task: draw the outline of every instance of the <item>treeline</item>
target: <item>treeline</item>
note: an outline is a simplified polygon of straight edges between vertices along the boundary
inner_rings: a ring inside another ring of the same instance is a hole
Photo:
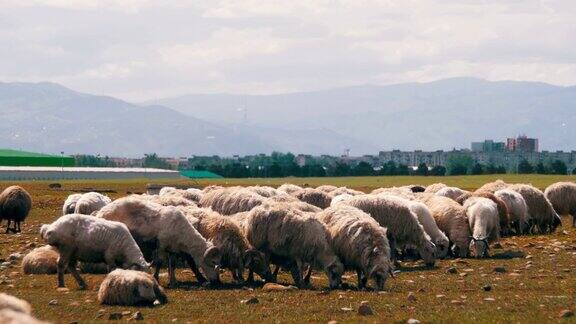
[[[517,170],[519,174],[551,174],[564,175],[568,174],[568,167],[563,161],[557,160],[545,164],[541,162],[535,165],[530,164],[528,160],[522,160],[518,165]],[[576,175],[576,168],[574,168],[571,173]]]

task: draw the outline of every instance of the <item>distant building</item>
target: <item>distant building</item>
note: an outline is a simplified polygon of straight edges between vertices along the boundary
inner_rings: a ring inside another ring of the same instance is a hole
[[[507,138],[506,150],[514,152],[539,152],[539,147],[538,139],[534,138],[529,138],[525,135],[521,135],[516,138]]]
[[[471,145],[471,150],[474,152],[503,152],[506,148],[506,146],[504,142],[495,142],[492,140],[486,140],[482,142],[472,142]]]

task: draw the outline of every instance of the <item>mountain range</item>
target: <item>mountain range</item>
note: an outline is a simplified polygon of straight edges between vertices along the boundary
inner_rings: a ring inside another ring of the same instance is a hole
[[[572,141],[576,135],[576,87],[563,87],[535,82],[501,81],[495,82],[471,78],[455,78],[426,83],[408,83],[384,86],[368,85],[317,91],[270,95],[201,94],[167,98],[141,103],[131,103],[111,97],[80,93],[53,83],[0,83],[0,147],[22,149],[50,153],[84,153],[120,156],[138,156],[152,152],[165,156],[256,154],[277,151],[313,154],[340,154],[349,148],[352,155],[375,154],[380,150],[400,149],[407,150],[419,149],[430,150],[469,147],[471,141],[478,141],[486,138],[499,140],[521,134],[540,138],[541,148],[551,150],[571,150],[576,148]]]

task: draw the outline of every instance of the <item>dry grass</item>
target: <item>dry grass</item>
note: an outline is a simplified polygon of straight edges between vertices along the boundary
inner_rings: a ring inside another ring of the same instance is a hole
[[[39,318],[57,322],[106,320],[111,312],[132,311],[141,310],[146,320],[158,322],[172,320],[202,322],[271,322],[275,321],[292,322],[337,320],[341,322],[376,321],[395,322],[414,318],[427,322],[539,322],[557,321],[560,310],[575,308],[576,286],[576,230],[569,227],[570,221],[565,219],[563,228],[552,235],[509,238],[502,240],[503,248],[490,251],[495,256],[511,251],[517,251],[531,257],[520,256],[511,259],[459,260],[442,260],[435,269],[425,269],[418,263],[406,262],[397,277],[386,282],[386,291],[382,293],[341,290],[324,293],[320,290],[328,285],[323,274],[316,274],[312,281],[317,290],[299,290],[283,292],[264,292],[257,287],[251,290],[230,286],[222,290],[207,290],[191,283],[195,280],[189,271],[180,270],[177,278],[188,282],[180,288],[168,291],[169,303],[155,308],[116,307],[100,306],[96,300],[96,291],[104,275],[84,275],[90,287],[89,291],[79,291],[71,276],[66,276],[68,292],[56,292],[56,275],[23,276],[19,264],[0,272],[0,291],[26,299],[33,305],[35,314]],[[20,235],[0,234],[0,258],[6,258],[11,252],[27,252],[33,244],[42,245],[37,234],[40,224],[52,221],[59,216],[62,203],[72,189],[91,187],[117,190],[110,196],[117,198],[131,192],[143,192],[147,181],[96,182],[64,182],[62,191],[49,189],[46,182],[21,183],[33,196],[34,208]],[[480,176],[476,177],[447,177],[437,178],[393,177],[359,178],[261,179],[221,180],[209,182],[231,185],[267,184],[276,185],[286,182],[314,185],[329,183],[367,191],[377,187],[413,183],[427,184],[438,181],[468,189],[473,189],[497,177]],[[569,177],[541,176],[504,176],[504,180],[510,182],[530,182],[542,188],[551,183]],[[360,317],[355,310],[362,301],[369,301],[377,315],[370,317]],[[256,295],[260,303],[252,305],[241,304],[240,301]],[[348,273],[345,282],[355,285],[355,274]],[[492,270],[497,266],[505,266],[507,273],[496,273]],[[458,269],[458,274],[449,274],[445,270],[453,265]],[[407,294],[414,291],[417,301],[408,301]],[[289,275],[282,274],[281,281],[290,285]],[[487,293],[481,288],[488,283],[493,289]],[[58,305],[48,306],[49,300],[58,299]],[[0,183],[0,189],[11,184]],[[223,280],[231,282],[227,273]],[[355,311],[344,311],[348,306]],[[493,297],[495,301],[485,300]],[[203,180],[200,185],[208,184]]]

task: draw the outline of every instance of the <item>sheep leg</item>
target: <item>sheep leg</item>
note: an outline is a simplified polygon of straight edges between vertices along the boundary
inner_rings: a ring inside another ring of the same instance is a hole
[[[311,265],[310,265],[307,270],[307,272],[304,278],[304,282],[307,286],[308,285],[310,284],[310,280],[311,276],[313,270]]]
[[[277,282],[277,277],[281,267],[279,264],[277,264],[272,276],[273,282]]]
[[[60,250],[60,255],[57,262],[57,274],[58,288],[64,288],[65,286],[64,273],[65,271],[68,267],[68,259],[69,255],[66,254],[61,251]]]
[[[293,279],[295,283],[298,288],[302,288],[304,286],[300,270],[297,265],[294,264],[291,268],[291,272]]]
[[[68,270],[73,276],[77,283],[78,283],[80,290],[84,290],[88,287],[87,286],[85,282],[82,278],[78,272],[76,268],[76,264],[77,264],[76,260],[71,260],[69,264],[68,265]]]
[[[367,278],[363,275],[363,271],[359,269],[357,269],[357,276],[358,284],[357,286],[358,290],[362,290],[362,289],[366,288],[367,280]]]
[[[16,222],[17,228],[17,232],[21,232],[21,227],[20,226],[21,222],[19,221]]]
[[[168,262],[169,282],[169,287],[176,287],[177,285],[177,281],[175,275],[175,264],[174,256],[171,254],[169,254],[168,257]]]
[[[7,225],[6,232],[4,233],[8,234],[10,231],[11,220],[9,218],[7,221]]]
[[[247,281],[249,283],[253,283],[254,281],[254,274],[253,270],[249,269],[249,271]]]
[[[159,280],[159,275],[162,264],[163,263],[161,259],[158,258],[154,260],[153,263],[155,267],[154,277],[158,282]]]
[[[207,280],[202,274],[199,270],[194,260],[191,256],[187,255],[185,256],[187,263],[188,263],[191,270],[192,270],[196,277],[199,283],[202,284],[206,282]]]

